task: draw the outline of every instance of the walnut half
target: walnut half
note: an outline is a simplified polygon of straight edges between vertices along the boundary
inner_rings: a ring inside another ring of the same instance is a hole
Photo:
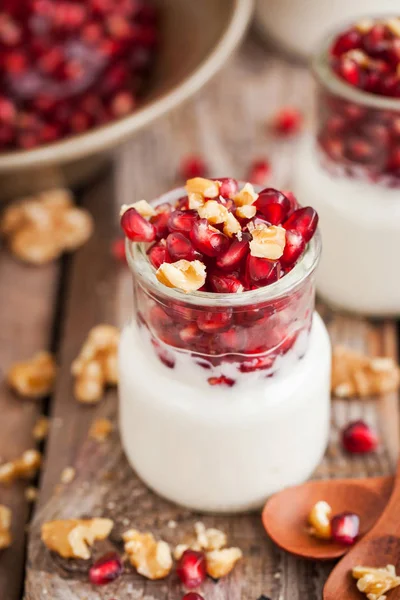
[[[30,478],[34,476],[39,468],[41,463],[41,454],[33,449],[24,452],[21,457],[9,462],[0,465],[0,483],[8,484],[13,482],[14,480],[22,478]]]
[[[7,374],[7,382],[10,388],[22,397],[29,399],[40,399],[50,394],[53,389],[56,377],[56,365],[53,356],[47,351],[37,352],[30,360],[13,364]]]
[[[105,540],[109,535],[113,526],[113,521],[105,518],[94,518],[92,519],[79,519],[57,520],[44,523],[41,529],[41,538],[46,547],[65,558],[74,558],[89,559],[91,555],[90,549],[96,540]]]

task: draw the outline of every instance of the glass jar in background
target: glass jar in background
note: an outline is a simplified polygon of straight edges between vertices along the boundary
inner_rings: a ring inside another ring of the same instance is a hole
[[[313,61],[313,69],[317,84],[317,107],[316,130],[314,134],[306,136],[299,152],[295,175],[294,190],[301,203],[306,199],[319,213],[324,249],[317,280],[318,292],[331,304],[351,311],[377,316],[400,314],[400,280],[396,275],[400,253],[400,100],[368,93],[349,85],[337,77],[330,66],[329,51],[334,35],[320,48]]]
[[[168,499],[196,510],[213,511],[241,511],[260,506],[271,493],[307,479],[322,458],[328,438],[330,394],[330,343],[325,327],[314,309],[315,284],[314,274],[320,255],[320,238],[317,232],[299,263],[288,274],[272,285],[237,294],[187,293],[163,286],[156,278],[144,245],[127,242],[127,257],[134,276],[134,317],[123,331],[120,349],[120,425],[123,443],[128,459],[139,475],[151,488]],[[160,198],[157,203],[174,202],[186,193],[179,188]]]

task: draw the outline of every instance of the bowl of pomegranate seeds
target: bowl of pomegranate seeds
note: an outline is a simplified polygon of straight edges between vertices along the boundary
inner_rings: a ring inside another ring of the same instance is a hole
[[[220,68],[241,39],[251,14],[251,0],[229,0],[219,3],[208,0],[197,5],[181,0],[173,0],[163,3],[153,0],[24,0],[19,2],[4,2],[0,9],[0,197],[23,194],[59,181],[72,185],[85,179],[105,160],[108,151],[193,94]]]
[[[397,258],[400,254],[400,40],[400,17],[362,19],[344,27],[326,39],[314,57],[313,68],[317,84],[317,107],[316,130],[304,137],[304,144],[299,154],[293,188],[301,202],[307,200],[318,210],[324,247],[317,285],[322,296],[334,306],[371,316],[400,315],[400,280],[392,275],[397,269]]]
[[[187,181],[186,187],[169,192],[151,204],[143,200],[121,208],[121,226],[126,237],[126,256],[134,276],[134,316],[123,332],[120,350],[120,368],[121,430],[126,452],[134,467],[151,487],[171,500],[199,510],[228,511],[245,510],[260,505],[268,495],[309,475],[323,455],[329,427],[330,345],[325,327],[314,311],[315,273],[320,253],[317,213],[311,206],[300,207],[292,195],[273,188],[257,190],[249,183],[241,183],[231,178],[208,179],[196,177]]]

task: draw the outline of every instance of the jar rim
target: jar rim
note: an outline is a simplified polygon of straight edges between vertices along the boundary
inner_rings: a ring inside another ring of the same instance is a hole
[[[174,301],[203,307],[244,306],[255,303],[273,301],[293,292],[313,273],[319,261],[322,246],[320,233],[318,229],[308,245],[305,252],[300,260],[289,273],[277,281],[267,286],[261,287],[255,290],[244,291],[236,294],[226,293],[201,292],[197,291],[188,293],[176,288],[170,288],[160,283],[155,276],[155,269],[151,264],[147,256],[146,251],[149,245],[142,243],[136,243],[126,239],[126,254],[129,267],[134,276],[145,286],[147,291],[156,295],[158,299],[162,298],[168,301]],[[153,207],[166,202],[171,203],[186,195],[185,188],[180,187],[163,194],[151,203]]]
[[[364,91],[347,83],[338,76],[333,70],[330,64],[329,57],[329,50],[336,36],[346,28],[354,24],[354,19],[347,22],[327,35],[314,53],[311,60],[311,66],[312,72],[316,80],[334,94],[354,103],[363,105],[371,108],[400,111],[400,99],[383,96]],[[372,16],[371,19],[385,18],[389,18],[389,14],[384,16]]]

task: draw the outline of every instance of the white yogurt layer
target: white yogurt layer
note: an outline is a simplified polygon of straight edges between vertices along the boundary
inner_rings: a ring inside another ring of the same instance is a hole
[[[329,337],[319,316],[315,314],[307,352],[303,358],[294,362],[282,375],[256,381],[249,378],[249,385],[204,387],[180,378],[181,372],[165,367],[150,355],[154,352],[145,345],[135,325],[129,325],[123,331],[120,348],[120,426],[123,444],[130,463],[147,485],[165,498],[195,510],[229,512],[246,510],[260,506],[269,495],[287,486],[299,483],[308,478],[321,459],[328,439],[330,407],[330,369],[331,355]]]
[[[313,139],[306,137],[298,155],[295,179],[293,190],[301,204],[311,204],[319,213],[323,245],[322,257],[317,274],[317,288],[320,294],[332,304],[345,309],[361,313],[379,316],[400,314],[400,277],[398,277],[400,252],[400,189],[395,189],[343,176],[330,174],[321,166]]]

